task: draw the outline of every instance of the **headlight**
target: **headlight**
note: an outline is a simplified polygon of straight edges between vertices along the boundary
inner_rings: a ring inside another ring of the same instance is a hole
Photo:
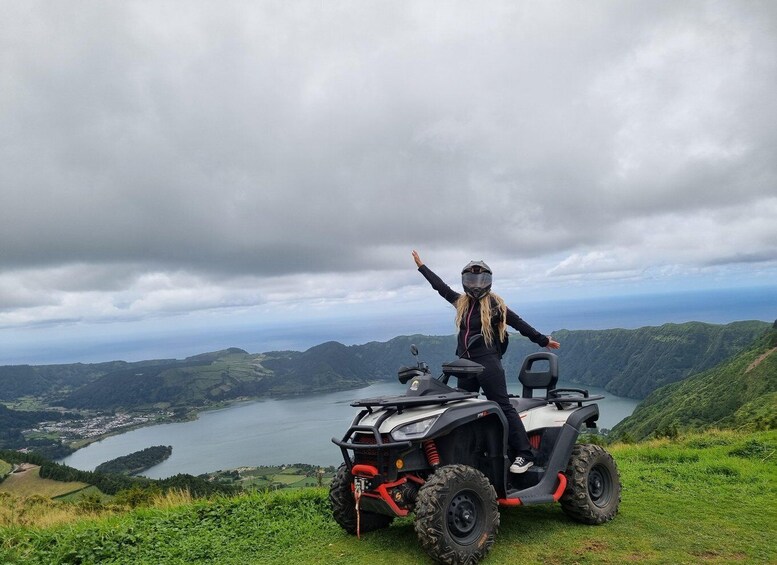
[[[424,436],[436,421],[440,415],[430,417],[406,424],[398,427],[391,431],[391,435],[393,439],[398,441],[402,440],[413,439]]]

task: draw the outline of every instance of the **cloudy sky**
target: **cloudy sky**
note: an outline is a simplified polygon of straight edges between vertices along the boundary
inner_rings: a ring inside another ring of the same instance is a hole
[[[433,318],[452,334],[451,316],[414,269],[412,248],[451,284],[469,259],[486,259],[495,271],[495,288],[521,313],[522,304],[537,316],[527,320],[543,331],[541,313],[558,301],[707,289],[777,288],[777,4],[765,1],[691,2],[457,2],[391,1],[133,2],[0,0],[0,362],[78,359],[92,343],[104,349],[93,358],[132,358],[131,341],[155,341],[169,358],[230,344],[262,352],[262,342],[229,342],[240,335],[278,336],[302,326],[319,336],[365,342],[404,326],[403,334],[429,331]]]

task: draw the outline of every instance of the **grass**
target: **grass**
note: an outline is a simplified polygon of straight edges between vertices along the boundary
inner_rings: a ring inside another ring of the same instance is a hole
[[[498,565],[517,563],[583,564],[636,562],[643,563],[777,563],[777,431],[753,433],[718,432],[609,448],[619,465],[623,486],[622,509],[614,521],[602,526],[585,526],[569,520],[558,505],[502,509],[498,539],[485,563]],[[310,488],[200,501],[181,499],[160,507],[140,509],[96,519],[88,516],[65,525],[49,527],[0,526],[0,563],[120,563],[319,564],[430,564],[417,542],[411,518],[397,520],[390,528],[369,534],[359,540],[344,533],[331,519],[326,489]]]
[[[4,476],[10,472],[12,468],[11,464],[7,463],[7,462],[0,459],[0,478],[4,477]]]
[[[654,563],[728,563],[735,562],[768,563],[777,561],[777,507],[777,461],[764,457],[740,457],[735,451],[751,442],[773,449],[777,446],[777,432],[757,434],[744,441],[732,431],[701,436],[712,441],[705,447],[694,447],[694,438],[673,442],[663,440],[632,446],[617,446],[611,449],[621,471],[623,487],[623,499],[619,516],[610,525],[594,528],[566,523],[563,528],[548,523],[556,513],[556,507],[537,507],[523,510],[521,515],[504,512],[502,532],[493,556],[496,563],[527,545],[518,541],[524,536],[536,543],[551,534],[543,548],[536,545],[532,560],[548,563],[619,563],[631,561]]]
[[[86,498],[95,496],[102,500],[110,500],[112,497],[103,493],[95,486],[90,485],[82,489],[74,491],[60,496],[54,497],[54,500],[65,502],[71,502],[78,503]]]
[[[40,467],[35,466],[25,471],[15,473],[7,477],[0,485],[0,492],[6,492],[18,496],[27,496],[38,495],[47,498],[54,498],[85,489],[90,485],[80,482],[64,482],[41,478],[39,477]]]

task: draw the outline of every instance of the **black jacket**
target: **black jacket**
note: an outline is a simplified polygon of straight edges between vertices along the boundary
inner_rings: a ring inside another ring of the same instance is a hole
[[[456,354],[460,357],[474,358],[495,354],[501,357],[507,347],[507,343],[499,343],[495,341],[491,346],[487,346],[483,338],[477,339],[468,344],[472,337],[482,333],[480,310],[480,301],[473,300],[469,311],[462,320],[458,333]],[[507,324],[517,330],[524,336],[542,347],[548,346],[549,338],[540,333],[507,307],[506,320]],[[455,305],[461,294],[453,290],[432,271],[425,264],[418,269],[431,285],[444,299]],[[494,336],[498,336],[498,329],[500,314],[497,308],[492,308],[493,313],[491,321]]]

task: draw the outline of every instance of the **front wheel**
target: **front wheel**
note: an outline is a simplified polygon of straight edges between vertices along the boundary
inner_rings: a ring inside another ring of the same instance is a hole
[[[419,490],[415,511],[415,529],[421,545],[432,558],[441,563],[452,565],[477,563],[487,554],[494,542],[500,521],[495,490],[486,477],[476,469],[465,465],[449,465],[437,469]]]
[[[567,479],[567,486],[560,500],[563,511],[574,520],[588,524],[601,524],[613,519],[617,513],[620,501],[621,487],[618,470],[614,460],[610,454],[600,446],[588,444],[576,444],[573,449],[565,474]]]
[[[353,489],[353,477],[343,463],[338,469],[330,485],[329,498],[334,519],[345,531],[353,535],[357,535],[357,519]],[[360,510],[359,521],[359,527],[361,534],[387,527],[392,523],[394,517],[367,511]]]

